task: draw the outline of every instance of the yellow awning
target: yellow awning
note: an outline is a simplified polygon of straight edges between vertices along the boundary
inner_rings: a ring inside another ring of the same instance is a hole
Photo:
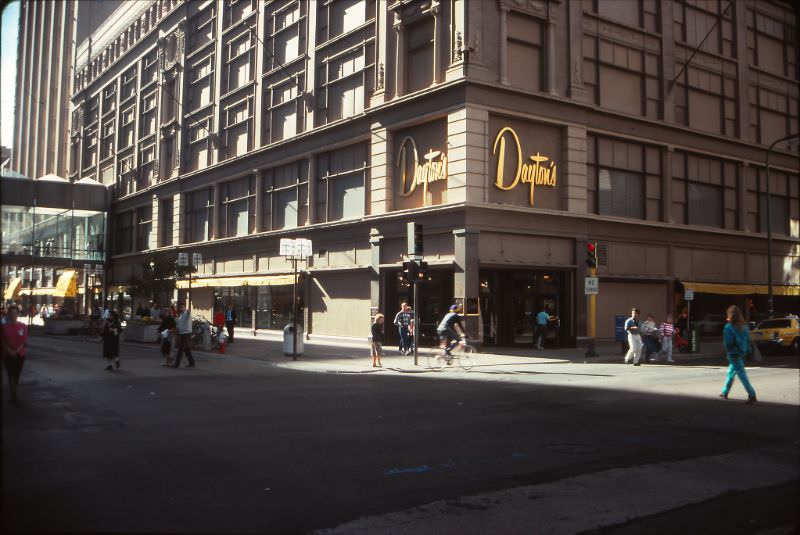
[[[768,285],[742,284],[733,284],[692,282],[682,281],[685,288],[690,289],[697,293],[705,293],[729,295],[750,295],[757,294],[768,295]],[[787,296],[800,296],[800,286],[784,285],[773,285],[773,294]]]
[[[8,285],[4,293],[4,300],[12,300],[16,299],[20,292],[22,282],[21,278],[14,278],[10,280]]]
[[[294,275],[272,275],[270,276],[227,277],[211,278],[202,278],[192,279],[191,288],[218,287],[264,286],[281,285],[289,285],[294,283]],[[176,281],[176,287],[179,289],[189,289],[189,283],[188,278]]]
[[[77,272],[73,270],[65,270],[59,277],[53,295],[56,297],[62,297],[71,298],[77,296]]]
[[[31,289],[24,288],[18,292],[22,295],[43,296],[51,296],[55,295],[56,288],[50,287],[39,287]]]

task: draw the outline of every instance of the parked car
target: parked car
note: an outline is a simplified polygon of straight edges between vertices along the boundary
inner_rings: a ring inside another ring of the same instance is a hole
[[[758,346],[762,351],[773,349],[788,349],[796,353],[800,354],[800,318],[795,315],[791,315],[784,318],[778,318],[761,321],[751,333],[751,338]]]

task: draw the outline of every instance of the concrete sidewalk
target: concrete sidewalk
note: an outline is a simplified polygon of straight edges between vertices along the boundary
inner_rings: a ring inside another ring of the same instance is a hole
[[[221,357],[230,356],[267,361],[279,366],[332,373],[360,373],[382,371],[373,367],[368,342],[351,338],[331,337],[313,335],[304,342],[303,354],[296,361],[283,353],[283,333],[261,332],[254,336],[248,332],[237,332],[234,343],[227,345],[225,353],[202,351],[203,354],[215,354]],[[477,358],[482,369],[488,366],[502,366],[505,370],[517,365],[544,364],[593,363],[623,364],[624,357],[619,344],[597,347],[598,357],[587,359],[584,348],[569,348],[537,350],[530,348],[490,348],[480,352]],[[401,356],[394,346],[384,346],[383,369],[409,373],[417,372],[426,368],[428,356],[439,352],[438,348],[420,348],[418,352],[418,366],[414,365],[413,356]],[[724,357],[721,351],[692,354],[673,354],[676,364],[717,357],[724,363]]]

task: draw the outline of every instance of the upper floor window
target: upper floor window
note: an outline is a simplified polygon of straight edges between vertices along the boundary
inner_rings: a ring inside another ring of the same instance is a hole
[[[229,27],[246,18],[257,10],[257,0],[226,0],[225,7],[225,28]]]
[[[537,19],[510,10],[507,17],[507,43],[508,65],[512,66],[507,73],[508,81],[512,86],[539,92],[542,88],[544,58],[542,53],[543,39],[542,25]]]
[[[302,84],[302,74],[296,78],[285,80],[265,88],[265,96],[264,100],[265,114],[263,121],[263,134],[262,139],[265,144],[289,138],[302,131],[303,121],[303,101],[299,98],[299,88]]]
[[[365,214],[365,186],[367,179],[368,161],[367,146],[364,142],[349,147],[318,155],[317,212],[317,218],[319,222],[333,221],[360,217]]]
[[[116,109],[116,99],[117,85],[116,80],[104,88],[103,93],[103,109],[102,113],[105,114]]]
[[[266,44],[267,50],[265,57],[265,71],[269,72],[305,54],[306,48],[306,12],[307,6],[305,1],[294,0],[282,5],[275,5],[275,11],[266,14],[268,31]]]
[[[584,35],[584,82],[594,102],[609,109],[655,119],[660,117],[659,102],[661,98],[659,79],[659,60],[657,55],[603,39],[593,35]]]
[[[429,16],[409,24],[406,29],[406,82],[407,92],[412,92],[429,87],[434,83],[434,30],[435,26],[433,17]]]
[[[750,63],[772,73],[796,79],[800,78],[797,61],[797,47],[796,18],[788,6],[784,7],[779,4],[773,4],[772,9],[784,10],[784,18],[779,20],[753,9],[748,9],[747,35],[748,57]]]
[[[136,224],[136,251],[144,251],[150,249],[150,242],[152,230],[152,205],[146,205],[135,210]]]
[[[584,10],[588,12],[593,12],[605,18],[631,26],[645,29],[649,32],[656,32],[661,31],[658,24],[659,14],[658,7],[660,3],[649,0],[584,0]]]
[[[210,132],[212,119],[208,115],[201,117],[191,118],[187,137],[188,147],[187,162],[188,170],[194,170],[206,168],[210,163],[212,143]]]
[[[185,227],[184,242],[188,243],[208,240],[212,238],[211,227],[211,223],[213,216],[213,188],[205,188],[201,190],[185,194],[185,208],[184,212],[185,220]]]
[[[318,42],[324,42],[354,30],[375,17],[375,0],[337,0],[326,2],[320,6],[318,16]]]
[[[133,222],[134,212],[129,210],[116,215],[115,218],[114,232],[115,238],[113,242],[115,254],[121,254],[128,253],[133,251]]]
[[[676,122],[701,130],[734,137],[737,130],[736,96],[736,87],[735,78],[693,66],[689,66],[677,81],[674,88],[675,116]],[[676,69],[682,68],[680,64],[676,64]]]
[[[221,237],[231,237],[247,235],[255,230],[255,178],[251,176],[224,183],[220,188],[221,200],[219,229]]]
[[[283,166],[267,170],[265,177],[266,186],[264,208],[265,206],[264,220],[271,230],[293,228],[305,224],[308,217],[308,166],[306,160],[300,160]]]
[[[224,158],[234,157],[248,152],[252,148],[251,141],[252,143],[253,112],[252,114],[253,101],[252,97],[248,97],[224,107],[223,154]]]
[[[190,53],[201,48],[214,40],[215,36],[215,12],[212,1],[209,6],[194,16],[189,21],[188,46]]]
[[[246,84],[252,80],[255,56],[255,38],[254,29],[248,28],[243,32],[228,40],[226,47],[226,57],[224,83],[222,91],[224,93],[234,90]]]
[[[124,101],[134,95],[137,89],[137,69],[135,65],[122,75],[122,86],[120,98]]]
[[[692,48],[702,45],[701,50],[730,57],[735,55],[734,35],[734,2],[700,2],[693,0],[675,0],[673,12],[675,35]]]
[[[364,111],[367,99],[372,87],[372,73],[374,69],[374,48],[372,43],[366,43],[328,59],[322,67],[319,81],[321,85],[318,95],[321,104],[320,117],[328,122],[352,116]]]
[[[160,229],[159,233],[160,237],[160,246],[164,247],[173,245],[174,221],[174,199],[170,197],[159,201],[159,209]]]
[[[676,151],[673,156],[673,179],[672,183],[673,219],[678,223],[732,229],[737,228],[737,170],[735,164],[722,160]]]
[[[158,50],[154,49],[143,58],[142,63],[142,86],[146,86],[148,84],[157,80],[158,72]]]

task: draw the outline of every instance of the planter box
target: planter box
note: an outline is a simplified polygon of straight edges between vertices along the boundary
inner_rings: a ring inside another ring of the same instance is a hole
[[[122,339],[127,341],[150,343],[158,342],[159,336],[158,324],[151,324],[128,321],[126,327],[123,331],[122,335]]]

